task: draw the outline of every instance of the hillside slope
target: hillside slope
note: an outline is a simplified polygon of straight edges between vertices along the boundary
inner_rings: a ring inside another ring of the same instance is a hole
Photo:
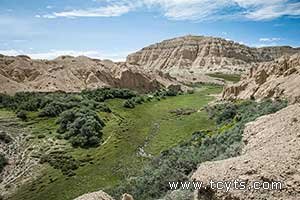
[[[245,71],[252,66],[253,63],[273,60],[283,55],[289,55],[300,52],[300,49],[297,49],[289,47],[279,47],[251,48],[235,42],[219,38],[199,36],[185,36],[163,41],[163,42],[148,46],[139,51],[128,56],[127,63],[134,65],[140,66],[141,69],[151,71],[160,70],[169,72],[172,74],[182,74],[186,70],[194,73],[198,71],[208,73],[215,72],[238,73]]]
[[[224,99],[248,99],[253,98],[257,99],[268,98],[287,98],[292,102],[296,102],[300,100],[300,89],[299,85],[300,75],[300,54],[296,54],[292,56],[285,56],[281,58],[274,61],[263,63],[252,68],[251,69],[249,75],[245,77],[242,81],[236,84],[229,86],[225,88],[222,95]]]
[[[86,89],[92,89],[104,87],[113,87],[134,89],[140,91],[152,91],[160,88],[163,84],[167,85],[173,81],[159,76],[154,77],[150,74],[146,74],[133,68],[129,68],[123,63],[114,63],[111,61],[103,61],[89,58],[82,56],[78,57],[62,56],[54,60],[49,61],[45,60],[33,60],[26,56],[9,57],[7,56],[0,56],[0,85],[1,92],[10,93],[14,93],[20,91],[28,91],[51,92],[55,91],[76,92]],[[156,80],[159,79],[162,83]]]
[[[291,55],[300,51],[300,49],[285,46],[281,47],[276,47],[252,48],[234,42],[219,38],[199,36],[186,36],[164,41],[144,48],[140,51],[132,54],[127,57],[127,61],[123,63],[115,63],[111,61],[94,59],[82,56],[77,57],[67,56],[62,56],[53,60],[34,60],[27,56],[22,56],[12,57],[0,55],[0,92],[12,94],[19,91],[29,91],[50,92],[55,91],[78,92],[84,89],[92,89],[104,87],[113,87],[133,89],[144,92],[153,91],[163,87],[167,87],[171,85],[188,85],[201,82],[210,83],[224,84],[224,81],[214,78],[208,75],[216,72],[234,74],[240,74],[247,71],[258,63],[265,61],[270,61],[284,55]]]

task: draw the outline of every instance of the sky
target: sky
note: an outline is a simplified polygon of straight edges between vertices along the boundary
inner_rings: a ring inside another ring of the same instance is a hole
[[[11,55],[25,54],[35,59],[51,59],[66,54],[75,56],[84,55],[95,58],[123,61],[127,55],[149,45],[163,40],[186,35],[199,35],[220,37],[231,40],[253,47],[284,45],[300,47],[300,0],[25,0],[0,0],[0,54]]]

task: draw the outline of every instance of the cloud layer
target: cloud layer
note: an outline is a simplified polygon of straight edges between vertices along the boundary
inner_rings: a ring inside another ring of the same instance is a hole
[[[59,11],[48,14],[41,15],[39,14],[36,16],[42,16],[45,18],[70,17],[72,18],[77,17],[113,17],[120,16],[129,12],[141,9],[157,10],[161,11],[164,16],[171,20],[214,20],[230,18],[241,18],[258,21],[261,20],[269,20],[285,16],[289,16],[300,17],[300,2],[287,0],[268,0],[264,1],[260,0],[118,0],[120,1],[112,0],[103,0],[100,7],[63,11]]]

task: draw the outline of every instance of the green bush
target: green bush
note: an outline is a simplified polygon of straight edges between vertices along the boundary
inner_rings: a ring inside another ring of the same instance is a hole
[[[94,147],[100,144],[102,137],[102,130],[105,125],[103,121],[99,117],[97,113],[87,108],[80,109],[76,108],[71,110],[66,111],[61,114],[57,122],[59,126],[58,132],[64,134],[64,138],[70,141],[74,147]]]
[[[109,99],[119,98],[122,99],[129,99],[137,96],[137,93],[133,91],[126,89],[105,88],[100,88],[102,89],[92,90],[86,90],[82,92],[82,94],[85,98],[90,99],[92,99],[98,102],[102,102]]]
[[[16,116],[22,120],[24,121],[27,120],[27,114],[24,110],[20,110],[17,114]]]
[[[73,102],[66,102],[68,103],[58,101],[54,101],[49,104],[48,103],[45,107],[39,114],[40,117],[56,117],[58,116],[63,112],[67,110],[77,106],[77,104]]]
[[[3,154],[0,154],[0,173],[3,171],[4,167],[8,164],[7,160]]]
[[[0,141],[3,141],[5,143],[9,143],[13,140],[12,139],[6,132],[2,131],[0,131]]]
[[[135,108],[135,103],[133,99],[129,99],[125,101],[124,100],[123,106],[126,108],[132,108],[130,109]]]
[[[42,100],[42,99],[38,97],[36,98],[32,98],[29,100],[25,102],[22,102],[19,106],[18,108],[21,110],[28,111],[38,111],[41,106]]]
[[[137,104],[141,104],[146,101],[145,100],[143,97],[139,96],[140,97],[135,97],[133,101]]]

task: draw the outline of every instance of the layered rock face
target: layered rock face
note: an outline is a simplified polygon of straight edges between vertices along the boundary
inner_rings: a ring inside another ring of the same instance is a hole
[[[165,71],[175,75],[185,73],[188,71],[194,73],[200,72],[201,73],[221,72],[230,73],[240,73],[250,68],[253,63],[272,60],[286,54],[290,55],[300,51],[300,49],[296,49],[289,47],[271,47],[256,49],[258,48],[251,48],[234,42],[219,38],[196,36],[185,36],[161,42],[142,49],[142,50],[128,56],[127,59],[128,64],[140,66],[143,70],[152,71],[158,70],[161,71]]]
[[[194,174],[192,179],[204,182],[207,189],[194,192],[197,197],[194,199],[203,200],[207,199],[214,200],[226,200],[230,199],[239,200],[248,200],[252,199],[259,200],[267,199],[278,200],[298,200],[300,191],[300,142],[300,104],[294,104],[274,114],[262,117],[246,125],[243,138],[245,145],[241,156],[221,161],[203,163]],[[282,182],[284,188],[280,190],[255,190],[253,189],[245,191],[232,189],[228,192],[221,190],[216,191],[208,189],[210,185],[209,180],[218,181],[234,181],[232,180],[246,181],[248,186],[252,186],[254,181],[263,182],[273,182],[278,181]]]
[[[275,46],[271,47],[266,47],[258,48],[257,50],[265,60],[274,60],[281,57],[285,55],[292,55],[298,53],[300,53],[300,48],[293,48],[289,46]]]
[[[285,56],[273,61],[260,64],[252,68],[247,76],[242,79],[242,81],[236,84],[227,86],[224,90],[222,95],[224,99],[248,99],[253,98],[257,99],[270,98],[287,98],[291,102],[300,102],[300,82],[299,84],[300,76],[300,54],[296,54],[292,56]]]
[[[168,85],[171,80],[167,80],[159,76],[151,76],[151,74],[146,74],[133,68],[129,68],[123,63],[114,63],[111,61],[103,61],[80,56],[82,57],[77,57],[63,56],[51,61],[41,60],[33,60],[28,57],[24,56],[11,57],[5,56],[0,56],[0,91],[11,94],[20,91],[28,91],[51,92],[55,91],[76,92],[86,89],[92,89],[104,87],[112,87],[127,88],[145,92],[156,90],[163,86],[157,79],[164,80],[164,84]]]

